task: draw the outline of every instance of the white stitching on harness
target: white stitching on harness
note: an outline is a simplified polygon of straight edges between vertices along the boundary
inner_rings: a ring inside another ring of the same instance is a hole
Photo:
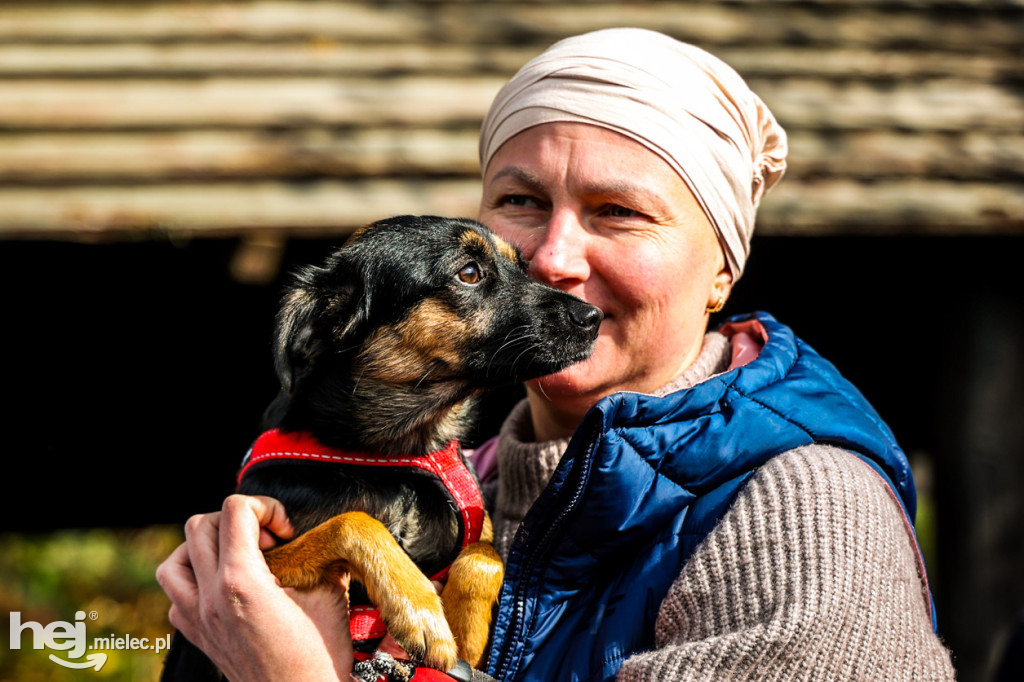
[[[395,463],[409,464],[418,468],[428,469],[421,464],[425,461],[430,463],[429,469],[443,481],[445,486],[454,497],[464,522],[466,537],[473,537],[473,528],[467,505],[456,488],[452,483],[442,467],[436,462],[434,454],[418,459],[387,457],[359,457],[339,455],[325,455],[308,452],[280,451],[261,453],[252,457],[246,465],[250,466],[266,459],[284,458],[313,459],[358,463],[390,464]]]

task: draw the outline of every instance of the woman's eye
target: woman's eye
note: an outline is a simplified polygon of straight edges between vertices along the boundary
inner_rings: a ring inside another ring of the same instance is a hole
[[[640,213],[632,209],[617,205],[609,205],[606,210],[607,215],[614,218],[630,218],[640,216]]]
[[[462,268],[458,273],[459,280],[465,284],[472,285],[478,284],[483,277],[483,275],[476,263],[469,263]]]
[[[502,198],[501,203],[502,205],[518,207],[536,207],[539,203],[534,199],[525,195],[508,195]]]

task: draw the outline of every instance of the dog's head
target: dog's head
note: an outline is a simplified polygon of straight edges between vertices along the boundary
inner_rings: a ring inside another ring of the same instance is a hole
[[[415,396],[430,397],[423,407],[458,402],[480,390],[553,373],[590,356],[603,315],[598,309],[573,296],[527,278],[527,264],[515,249],[473,220],[404,216],[373,223],[357,232],[345,246],[331,254],[323,265],[302,270],[287,295],[279,315],[276,339],[276,367],[284,392],[295,397],[305,393],[331,411],[361,386],[402,401],[410,410]]]

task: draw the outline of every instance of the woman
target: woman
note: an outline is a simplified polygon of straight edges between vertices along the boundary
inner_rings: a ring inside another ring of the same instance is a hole
[[[720,310],[745,265],[757,204],[785,170],[786,136],[764,105],[731,69],[705,52],[650,31],[618,28],[562,41],[525,66],[498,95],[483,126],[481,221],[524,250],[533,277],[579,295],[606,313],[595,351],[589,361],[528,384],[528,398],[511,413],[499,437],[477,453],[493,493],[496,543],[508,562],[488,671],[499,679],[953,679],[949,656],[934,632],[926,579],[910,525],[915,494],[905,458],[876,414],[833,368],[767,314],[738,319],[708,334],[709,314]],[[278,505],[268,499],[234,498],[222,512],[190,520],[187,542],[161,568],[161,580],[173,601],[171,620],[237,679],[312,679],[350,670],[350,652],[338,642],[337,590],[301,595],[277,589],[259,557],[260,527],[287,533]]]

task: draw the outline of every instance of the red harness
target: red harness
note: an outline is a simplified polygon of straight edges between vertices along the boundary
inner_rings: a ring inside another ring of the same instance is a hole
[[[454,440],[443,449],[424,455],[409,455],[387,456],[345,451],[325,446],[307,432],[283,432],[274,428],[260,436],[244,459],[237,477],[239,485],[250,468],[261,463],[294,460],[354,466],[399,467],[410,467],[422,470],[435,478],[459,514],[460,536],[460,550],[479,540],[484,520],[484,507],[478,484],[462,459],[458,442]],[[350,612],[352,638],[358,641],[382,637],[387,631],[376,609],[371,607],[353,606]],[[430,579],[443,580],[449,570],[447,566]]]

